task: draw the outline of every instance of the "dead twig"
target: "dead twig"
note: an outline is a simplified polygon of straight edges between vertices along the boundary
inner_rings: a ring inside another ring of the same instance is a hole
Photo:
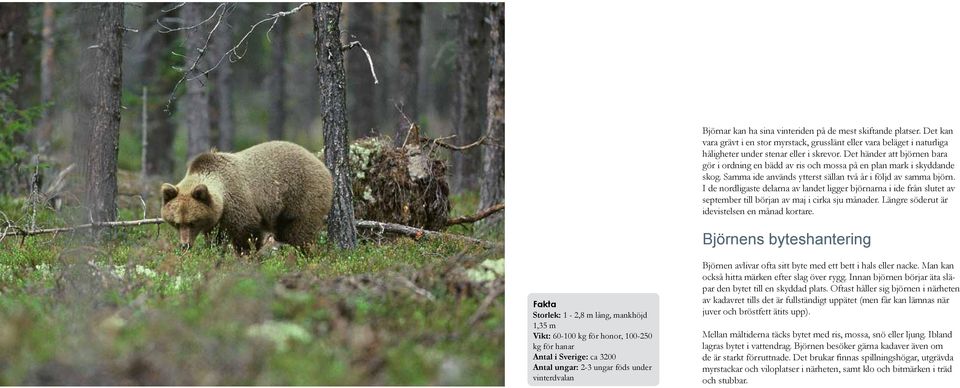
[[[418,286],[409,279],[403,276],[398,274],[396,278],[401,284],[409,289],[416,295],[426,300],[432,302],[436,300],[432,293]]]
[[[186,4],[185,2],[181,2],[168,9],[164,9],[160,11],[164,13],[170,12],[179,8]]]
[[[408,127],[414,125],[413,121],[404,113],[403,108],[401,104],[395,103],[394,105],[400,114],[402,119],[406,122],[405,123]]]
[[[210,40],[214,33],[219,27],[224,16],[229,10],[225,7],[218,6],[213,15],[209,18],[200,24],[204,24],[219,12],[216,22],[208,33],[205,41],[202,47],[198,49],[199,55],[192,61],[187,57],[187,63],[192,62],[188,68],[182,69],[182,75],[175,85],[165,108],[168,111],[174,100],[177,92],[182,83],[197,80],[202,83],[201,78],[218,68],[224,59],[234,62],[241,60],[247,52],[245,47],[242,53],[238,50],[246,44],[247,40],[260,25],[268,22],[272,22],[267,32],[267,37],[280,18],[294,14],[298,12],[304,7],[312,3],[302,3],[288,11],[283,11],[267,14],[267,17],[251,25],[251,27],[233,47],[221,54],[215,64],[208,69],[202,70],[197,68],[209,45]],[[169,32],[176,31],[171,29]],[[190,28],[198,27],[199,25]]]
[[[503,285],[498,284],[495,288],[490,291],[485,298],[477,308],[474,314],[468,319],[467,327],[471,327],[475,325],[482,317],[486,315],[487,311],[492,304],[495,299],[505,291]]]
[[[358,45],[364,53],[368,61],[370,69],[372,75],[374,80],[374,84],[378,84],[379,82],[376,75],[373,64],[372,59],[367,49],[365,49],[359,41],[353,41],[348,44],[341,47],[341,51],[345,51],[350,49]]]
[[[464,151],[488,142],[486,134],[474,142],[466,145],[456,145],[450,144],[445,141],[456,137],[456,135],[445,136],[431,139],[431,138],[420,136],[420,127],[408,117],[404,112],[401,105],[394,104],[401,117],[408,128],[406,136],[401,144],[406,145],[411,144],[415,141],[417,145],[425,143],[432,143],[435,147],[437,146],[448,149],[452,151]]]
[[[160,29],[158,32],[163,34],[186,30],[194,29],[199,27],[211,20],[216,16],[221,9],[221,7],[224,7],[228,4],[224,3],[220,3],[211,15],[206,19],[193,26],[190,26],[174,28],[169,27],[163,24],[159,19],[156,21]],[[182,3],[177,6],[169,10],[165,10],[161,12],[167,13],[171,11],[184,5],[186,3]]]
[[[409,126],[407,133],[402,144],[404,146],[412,146],[419,147],[419,142],[421,138],[419,135],[420,130],[418,125],[412,122]]]
[[[471,215],[457,217],[448,219],[447,224],[449,226],[467,223],[472,223],[481,220],[490,216],[505,209],[505,205],[502,203],[500,203],[481,210],[475,214]]]
[[[500,244],[493,242],[455,234],[434,231],[402,225],[375,221],[361,220],[357,220],[356,225],[357,229],[382,233],[388,233],[410,237],[416,240],[423,238],[444,238],[458,240],[475,244],[480,245],[486,248],[491,248],[499,246]]]

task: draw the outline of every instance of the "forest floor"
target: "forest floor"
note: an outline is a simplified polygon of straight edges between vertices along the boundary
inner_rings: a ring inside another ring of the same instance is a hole
[[[503,248],[487,249],[459,241],[395,239],[363,241],[356,250],[338,250],[324,244],[307,256],[288,246],[264,254],[237,258],[231,251],[201,243],[189,251],[177,250],[174,230],[164,224],[118,229],[112,237],[98,244],[88,241],[89,232],[4,239],[0,244],[0,384],[9,385],[139,385],[430,385],[503,385],[504,376]],[[450,232],[503,242],[503,223],[490,228],[456,226]],[[27,217],[23,203],[0,197],[0,210],[13,220]],[[454,197],[452,216],[474,213],[476,194]],[[38,224],[47,227],[64,223],[54,212],[45,209],[37,215]],[[142,209],[120,209],[121,220],[140,219]]]

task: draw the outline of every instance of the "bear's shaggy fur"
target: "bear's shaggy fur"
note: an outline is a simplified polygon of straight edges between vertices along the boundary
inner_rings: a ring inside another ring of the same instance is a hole
[[[332,177],[323,162],[303,147],[285,141],[269,141],[236,153],[209,151],[196,156],[189,164],[187,174],[176,186],[166,183],[162,184],[163,205],[161,213],[163,220],[179,230],[181,246],[190,247],[199,233],[204,233],[209,241],[213,228],[219,226],[221,234],[227,237],[239,254],[246,252],[252,247],[258,249],[262,246],[265,233],[273,233],[275,240],[302,248],[316,241],[318,232],[323,228],[332,202]]]

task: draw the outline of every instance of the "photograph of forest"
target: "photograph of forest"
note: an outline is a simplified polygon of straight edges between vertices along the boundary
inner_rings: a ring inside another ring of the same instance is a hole
[[[504,385],[505,65],[504,3],[0,3],[0,385]]]

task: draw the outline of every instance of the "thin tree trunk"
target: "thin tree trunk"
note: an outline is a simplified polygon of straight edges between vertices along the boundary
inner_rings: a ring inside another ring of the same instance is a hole
[[[421,24],[423,9],[423,3],[401,3],[400,8],[400,13],[397,21],[399,29],[399,63],[400,95],[399,102],[402,106],[405,114],[413,121],[417,121],[420,113],[418,104],[419,62],[421,42]],[[396,139],[402,140],[408,126],[400,121],[396,127]]]
[[[346,53],[347,77],[348,84],[347,91],[351,101],[348,105],[349,119],[354,138],[377,134],[376,124],[377,108],[375,101],[375,85],[367,59],[362,50],[354,49]],[[374,55],[378,55],[379,51],[375,51],[379,46],[378,33],[376,29],[372,3],[349,3],[345,5],[348,23],[347,36],[348,41],[358,41]]]
[[[169,176],[173,171],[173,151],[172,147],[176,132],[176,125],[173,121],[173,111],[165,111],[168,95],[175,85],[176,79],[175,75],[167,69],[175,63],[169,53],[173,51],[176,35],[171,33],[163,34],[154,31],[149,37],[149,41],[146,45],[146,54],[154,57],[143,61],[142,73],[141,78],[151,98],[147,100],[147,114],[148,118],[144,173],[149,176]],[[156,26],[156,19],[163,14],[162,10],[168,5],[161,3],[145,3],[143,26]],[[170,104],[170,110],[176,109],[176,104]]]
[[[286,121],[286,113],[284,104],[285,100],[285,91],[286,75],[285,68],[287,37],[287,20],[281,19],[275,25],[271,34],[271,54],[272,58],[271,73],[269,80],[270,101],[271,107],[269,127],[268,129],[270,139],[277,140],[284,138],[284,128]],[[276,7],[277,12],[287,10],[286,3],[278,3]]]
[[[85,181],[86,205],[94,222],[115,221],[117,216],[116,202],[117,190],[117,161],[119,146],[120,112],[120,104],[122,80],[122,44],[124,3],[104,3],[98,5],[100,13],[96,40],[97,46],[92,54],[96,64],[96,70],[93,74],[95,98],[90,152],[87,158],[89,175]]]
[[[458,18],[458,51],[457,66],[459,78],[458,82],[456,128],[457,138],[461,144],[472,142],[478,139],[486,123],[485,117],[486,105],[485,100],[489,75],[484,68],[488,53],[485,46],[489,31],[484,20],[485,14],[483,4],[473,3],[461,3]],[[480,167],[480,158],[479,149],[474,148],[460,152],[454,153],[454,168],[453,191],[457,193],[478,188],[478,179],[477,174]]]
[[[1,3],[0,8],[0,71],[18,75],[20,79],[19,86],[12,94],[12,99],[17,105],[22,107],[24,91],[25,73],[27,69],[26,56],[24,52],[28,37],[28,18],[30,3]]]
[[[489,5],[490,11],[488,19],[491,23],[490,42],[491,69],[487,95],[487,115],[486,140],[482,147],[483,157],[483,173],[481,185],[479,209],[485,209],[496,204],[504,202],[505,163],[505,104],[504,100],[505,90],[504,22],[505,18],[503,2]],[[503,214],[497,214],[483,221],[489,223],[502,219]]]
[[[147,169],[147,157],[149,124],[148,126],[149,119],[148,112],[148,87],[143,85],[141,96],[141,169],[140,174],[141,180],[145,180],[148,176]]]
[[[53,3],[44,3],[41,35],[42,39],[41,56],[41,102],[45,104],[51,103],[53,99],[53,79],[54,55],[55,11]],[[52,133],[52,125],[50,112],[50,108],[44,109],[35,140],[38,154],[45,154],[48,150],[50,145]]]
[[[234,121],[234,115],[232,101],[232,66],[230,60],[223,60],[216,71],[216,86],[215,90],[218,109],[218,149],[225,151],[229,151],[233,150],[233,146],[235,130]],[[229,50],[232,43],[232,34],[229,33],[230,30],[219,31],[213,39],[214,43],[214,53],[221,55]]]
[[[347,127],[344,65],[341,47],[339,20],[341,9],[341,3],[316,3],[314,7],[315,48],[317,55],[317,68],[319,76],[320,105],[323,121],[325,163],[332,173],[333,179],[333,202],[328,219],[328,239],[341,248],[354,248],[357,243],[348,161]]]
[[[188,160],[201,153],[207,151],[211,148],[209,109],[209,95],[200,78],[187,82],[187,91],[185,103],[188,132]],[[196,28],[186,30],[186,51],[185,66],[188,70],[196,60],[197,55],[201,54],[207,34],[204,30],[204,25]],[[180,8],[185,26],[193,26],[198,24],[208,15],[203,15],[203,3],[188,3]],[[188,76],[193,77],[199,72],[195,71]],[[202,63],[196,68],[203,69]]]

